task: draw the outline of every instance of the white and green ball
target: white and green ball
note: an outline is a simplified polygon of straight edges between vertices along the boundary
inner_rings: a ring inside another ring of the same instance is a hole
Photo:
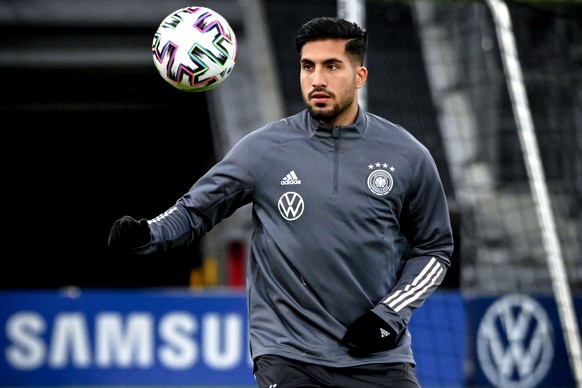
[[[190,92],[201,92],[215,88],[230,75],[234,68],[236,62],[237,44],[235,33],[225,18],[218,13],[208,8],[202,7],[186,7],[176,11],[166,17],[159,26],[154,36],[152,44],[152,54],[154,63],[162,78],[177,89]]]

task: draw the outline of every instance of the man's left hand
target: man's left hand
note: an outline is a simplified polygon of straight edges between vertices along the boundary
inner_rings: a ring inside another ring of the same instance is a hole
[[[357,357],[381,351],[392,349],[397,342],[404,327],[399,329],[392,326],[373,311],[369,310],[348,326],[347,331],[342,341],[349,347],[348,353],[353,356]],[[402,326],[402,324],[394,326]]]

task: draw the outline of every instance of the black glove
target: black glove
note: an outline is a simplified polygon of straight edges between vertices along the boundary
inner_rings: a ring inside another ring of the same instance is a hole
[[[109,247],[118,252],[124,253],[130,251],[131,249],[143,246],[149,243],[151,238],[150,228],[146,219],[142,219],[138,221],[129,216],[124,216],[113,224],[109,235],[108,242]]]
[[[405,324],[403,318],[393,310],[384,305],[383,310],[387,312],[389,318],[394,318],[394,321],[390,323],[383,319],[371,309],[348,326],[347,331],[343,338],[343,342],[348,346],[348,353],[355,357],[364,356],[368,354],[391,349],[395,346],[404,330]]]

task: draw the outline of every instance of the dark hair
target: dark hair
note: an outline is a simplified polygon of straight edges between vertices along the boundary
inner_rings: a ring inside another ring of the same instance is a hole
[[[300,53],[303,47],[307,42],[324,39],[334,39],[347,40],[346,48],[346,52],[359,60],[361,65],[363,65],[366,51],[367,41],[367,32],[357,24],[344,19],[333,17],[319,17],[311,20],[301,26],[296,35],[296,50]]]

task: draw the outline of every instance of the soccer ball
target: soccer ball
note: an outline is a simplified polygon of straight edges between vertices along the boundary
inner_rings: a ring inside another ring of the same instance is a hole
[[[216,12],[208,8],[202,7],[187,7],[178,10],[167,16],[159,26],[154,36],[152,44],[152,52],[154,64],[163,79],[173,86],[181,90],[191,92],[201,92],[215,88],[231,74],[236,63],[237,47],[237,42],[235,34],[225,18]]]

